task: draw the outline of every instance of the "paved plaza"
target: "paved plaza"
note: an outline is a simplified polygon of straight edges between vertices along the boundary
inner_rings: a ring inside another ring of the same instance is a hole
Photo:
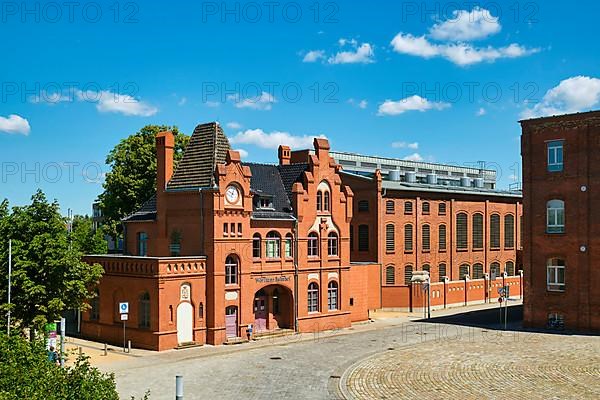
[[[496,326],[482,327],[480,321],[495,320],[496,310],[489,310],[429,323],[400,318],[377,322],[334,333],[296,336],[235,346],[207,347],[161,353],[145,353],[140,357],[124,357],[119,362],[101,365],[102,370],[115,372],[119,391],[125,400],[132,395],[140,397],[149,389],[153,400],[174,398],[175,375],[184,375],[185,399],[474,399],[517,398],[540,399],[600,399],[600,337],[578,336],[495,330]],[[468,322],[458,326],[454,321]]]

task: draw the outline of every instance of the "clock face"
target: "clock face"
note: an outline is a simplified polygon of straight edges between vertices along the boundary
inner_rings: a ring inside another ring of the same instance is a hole
[[[226,191],[226,197],[227,201],[231,204],[234,204],[238,202],[239,196],[239,190],[234,186],[229,186]]]

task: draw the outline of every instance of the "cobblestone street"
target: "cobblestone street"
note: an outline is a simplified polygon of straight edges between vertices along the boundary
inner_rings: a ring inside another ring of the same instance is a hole
[[[468,399],[511,398],[546,399],[600,399],[600,338],[594,337],[503,331],[444,323],[400,322],[395,324],[364,326],[332,336],[328,335],[279,338],[275,343],[263,342],[232,347],[204,348],[168,352],[135,358],[104,369],[115,371],[121,397],[128,400],[130,395],[141,396],[149,388],[152,399],[173,398],[175,375],[184,375],[185,399],[402,399],[438,399],[445,398]],[[483,311],[495,317],[495,311]],[[457,318],[468,322],[469,316]]]

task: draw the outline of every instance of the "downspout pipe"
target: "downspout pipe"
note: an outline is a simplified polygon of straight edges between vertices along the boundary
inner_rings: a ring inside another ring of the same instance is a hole
[[[294,329],[297,334],[299,331],[298,308],[299,310],[298,297],[298,286],[299,288],[298,279],[299,275],[298,264],[299,241],[298,238],[298,221],[299,220],[295,219],[294,224],[294,235],[293,233],[294,241]]]

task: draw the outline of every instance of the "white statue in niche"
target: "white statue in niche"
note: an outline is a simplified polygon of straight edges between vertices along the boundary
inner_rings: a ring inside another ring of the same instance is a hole
[[[180,300],[183,301],[190,301],[190,295],[191,291],[190,286],[189,284],[183,284],[180,289]]]

